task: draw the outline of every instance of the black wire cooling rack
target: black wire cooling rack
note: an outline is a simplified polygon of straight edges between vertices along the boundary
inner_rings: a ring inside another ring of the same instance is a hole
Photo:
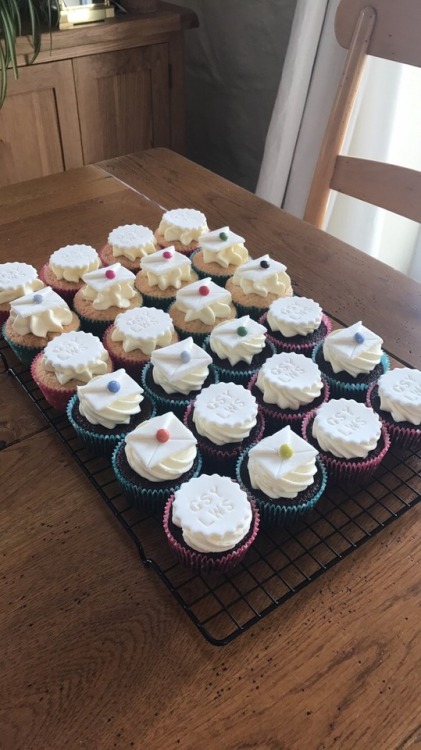
[[[280,530],[261,528],[256,541],[241,564],[229,575],[213,575],[206,577],[195,575],[174,561],[163,532],[160,515],[144,515],[129,505],[121,492],[109,462],[90,453],[79,441],[65,415],[60,414],[48,405],[26,369],[19,365],[11,366],[10,350],[2,339],[0,343],[0,356],[8,373],[16,379],[44,416],[136,545],[142,562],[155,571],[206,639],[214,645],[222,645],[231,641],[337,563],[417,503],[421,494],[421,453],[390,451],[369,484],[349,490],[330,485],[315,509],[298,525]]]

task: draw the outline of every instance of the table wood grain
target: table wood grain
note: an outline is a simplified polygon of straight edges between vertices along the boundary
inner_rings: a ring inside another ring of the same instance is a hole
[[[0,515],[1,602],[0,617],[0,750],[173,750],[411,750],[420,744],[421,645],[419,620],[421,511],[418,505],[228,646],[216,648],[205,641],[155,574],[141,564],[134,545],[84,475],[11,378],[0,371],[0,437],[8,447],[0,452],[1,490]],[[212,227],[228,224],[248,239],[253,253],[269,252],[284,260],[300,293],[310,293],[344,324],[360,319],[384,336],[387,348],[403,360],[420,366],[420,287],[378,263],[174,154],[158,150],[0,190],[0,259],[30,260],[39,267],[58,246],[82,241],[100,248],[114,225],[136,222],[156,226],[163,209],[186,205],[203,209]]]

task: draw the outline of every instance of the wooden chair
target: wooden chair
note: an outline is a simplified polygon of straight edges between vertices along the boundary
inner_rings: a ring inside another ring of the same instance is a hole
[[[349,50],[341,79],[327,126],[309,194],[304,219],[318,227],[322,227],[330,192],[335,190],[409,218],[421,223],[421,172],[384,163],[340,155],[365,63],[368,54],[398,62],[421,67],[421,0],[341,0],[337,10],[335,20],[335,34],[340,45]],[[420,107],[421,94],[415,105]]]

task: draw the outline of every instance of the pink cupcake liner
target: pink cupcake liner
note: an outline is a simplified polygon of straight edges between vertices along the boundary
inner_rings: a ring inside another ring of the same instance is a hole
[[[45,263],[42,267],[39,272],[39,277],[46,285],[50,286],[55,292],[61,296],[70,307],[72,307],[73,301],[76,294],[80,287],[73,289],[75,290],[64,289],[60,287],[60,283],[59,279],[54,285],[48,283],[45,277],[45,271],[48,267],[49,263]]]
[[[346,484],[351,483],[362,483],[369,480],[387,453],[390,447],[390,438],[386,426],[382,423],[381,434],[375,455],[364,458],[347,459],[336,457],[329,453],[325,452],[318,448],[320,460],[324,463],[328,471],[329,478],[338,482]],[[302,424],[302,437],[317,448],[317,444],[312,439],[311,429],[315,414],[313,413],[306,416]]]
[[[273,404],[266,404],[257,399],[259,410],[264,416],[267,428],[277,430],[289,426],[296,432],[300,433],[303,419],[309,415],[313,414],[319,406],[329,400],[330,396],[330,390],[328,382],[322,376],[323,386],[322,395],[316,401],[316,405],[313,403],[303,407],[295,412],[291,410],[284,410]],[[258,376],[257,372],[251,379],[248,385],[248,388],[252,393]]]
[[[144,367],[148,364],[149,360],[139,363],[135,363],[122,355],[117,354],[109,349],[107,346],[106,341],[114,324],[113,322],[106,330],[102,338],[102,343],[107,350],[113,364],[114,369],[124,368],[129,376],[139,384],[141,384],[141,378]]]
[[[106,250],[108,246],[108,244],[107,242],[99,251],[98,249],[98,254],[100,259],[103,266],[106,267],[111,264],[104,258],[104,253]]]
[[[303,342],[292,342],[285,338],[280,339],[275,337],[267,322],[267,311],[261,317],[258,322],[267,328],[267,338],[275,347],[278,352],[295,352],[310,356],[314,348],[332,331],[333,325],[331,320],[327,315],[323,314],[322,317],[321,325],[324,324],[326,331],[322,338],[317,338],[317,340],[309,341],[311,340],[306,341],[306,336],[302,336]],[[320,327],[313,334],[309,334],[309,336],[316,334]]]
[[[175,539],[170,528],[170,518],[174,495],[172,495],[168,500],[165,506],[163,520],[164,531],[173,553],[178,562],[184,566],[199,574],[208,575],[212,573],[226,573],[233,569],[244,557],[248,550],[255,540],[259,529],[260,521],[259,513],[253,500],[249,498],[253,513],[251,532],[244,542],[234,550],[230,552],[215,554],[198,552],[184,545]]]
[[[76,391],[76,389],[64,389],[61,386],[60,390],[46,386],[40,379],[35,372],[37,363],[43,355],[42,351],[33,360],[30,369],[32,378],[48,403],[58,411],[65,412],[69,401]]]
[[[374,409],[387,429],[391,440],[391,445],[401,449],[416,450],[421,447],[421,428],[414,425],[413,427],[403,426],[399,423],[394,422],[392,416],[387,414],[374,406],[372,402],[374,396],[378,397],[378,386],[375,382],[368,390],[366,400],[366,405]]]

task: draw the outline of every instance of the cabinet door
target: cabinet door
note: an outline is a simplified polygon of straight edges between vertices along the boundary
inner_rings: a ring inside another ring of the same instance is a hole
[[[169,93],[168,44],[157,44],[149,46],[100,54],[74,59],[73,64],[80,122],[84,163],[87,164],[157,146],[170,146]]]
[[[8,76],[8,88],[6,100],[0,112],[0,186],[43,176],[83,165],[74,83],[71,61],[61,61],[19,68],[19,79],[15,80],[11,71]]]

